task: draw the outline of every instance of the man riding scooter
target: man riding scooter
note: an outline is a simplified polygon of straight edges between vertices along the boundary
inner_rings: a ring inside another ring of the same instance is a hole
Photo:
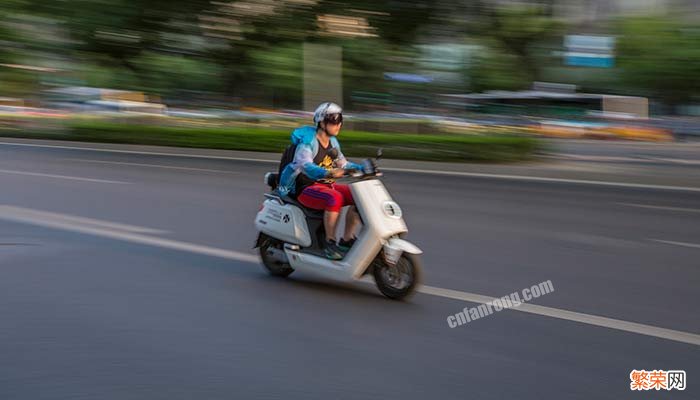
[[[324,210],[325,246],[324,250],[327,258],[334,260],[342,259],[344,255],[354,243],[354,231],[359,222],[359,216],[353,207],[347,213],[343,237],[337,243],[335,234],[341,208],[348,205],[354,206],[354,202],[348,186],[335,183],[335,179],[342,177],[347,170],[361,170],[363,166],[347,161],[341,151],[337,138],[342,126],[342,108],[333,102],[324,102],[317,107],[314,114],[315,127],[307,126],[296,129],[292,135],[292,142],[297,145],[293,161],[286,166],[281,173],[278,191],[283,196],[287,195],[295,197],[304,206],[313,209]]]
[[[273,276],[286,277],[296,271],[316,274],[344,282],[356,282],[371,274],[380,293],[392,299],[402,299],[414,292],[420,280],[422,251],[403,237],[408,231],[401,208],[394,200],[380,179],[382,175],[373,159],[365,159],[361,165],[348,162],[341,152],[337,137],[342,125],[342,111],[338,105],[324,102],[318,107],[314,116],[315,127],[302,127],[292,132],[291,143],[283,153],[277,172],[266,172],[264,183],[274,191],[264,195],[265,199],[255,218],[255,226],[258,233],[254,247],[259,249],[261,261],[267,272]],[[345,205],[352,206],[346,221],[346,230],[338,244],[335,235],[340,209]],[[335,179],[348,175],[348,186],[337,184]],[[363,225],[356,238],[352,237],[360,220]],[[324,210],[322,222],[318,213],[306,208]],[[344,251],[343,245],[352,247]],[[378,150],[377,159],[382,155]]]

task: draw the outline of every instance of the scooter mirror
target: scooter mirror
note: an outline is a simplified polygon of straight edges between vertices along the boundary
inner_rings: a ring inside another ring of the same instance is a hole
[[[378,160],[382,157],[383,153],[383,149],[381,148],[380,147],[377,151],[377,155],[376,160]]]

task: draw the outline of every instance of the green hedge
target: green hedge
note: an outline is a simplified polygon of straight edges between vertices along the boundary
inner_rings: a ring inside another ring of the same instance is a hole
[[[185,127],[175,127],[152,125],[139,125],[85,120],[87,121],[70,121],[63,130],[53,133],[18,130],[4,132],[0,131],[0,135],[33,138],[42,138],[94,142],[169,146],[273,152],[282,152],[289,142],[290,130],[261,128]],[[530,159],[540,145],[535,138],[516,136],[474,136],[442,134],[427,135],[374,133],[345,130],[339,136],[345,154],[349,156],[362,157],[375,155],[377,148],[383,148],[385,158],[422,160],[431,161],[468,161],[491,162],[516,161]]]

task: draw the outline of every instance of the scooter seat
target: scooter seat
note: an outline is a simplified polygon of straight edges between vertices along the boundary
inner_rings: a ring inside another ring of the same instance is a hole
[[[317,210],[308,208],[303,205],[295,199],[289,196],[281,196],[282,201],[288,204],[294,205],[301,209],[307,217],[316,218],[322,218],[324,214],[324,210]]]

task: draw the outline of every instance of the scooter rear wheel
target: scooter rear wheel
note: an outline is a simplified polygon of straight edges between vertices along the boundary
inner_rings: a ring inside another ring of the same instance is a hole
[[[278,249],[283,251],[283,243],[277,240],[267,237],[260,246],[260,255],[263,265],[270,275],[281,277],[286,277],[295,271],[288,263],[281,262],[270,255],[269,250],[273,248]]]
[[[381,293],[387,297],[392,299],[401,300],[412,294],[421,277],[422,269],[420,258],[416,255],[408,253],[403,253],[396,264],[392,266],[386,263],[381,256],[376,259],[373,265],[373,276],[376,284]]]

